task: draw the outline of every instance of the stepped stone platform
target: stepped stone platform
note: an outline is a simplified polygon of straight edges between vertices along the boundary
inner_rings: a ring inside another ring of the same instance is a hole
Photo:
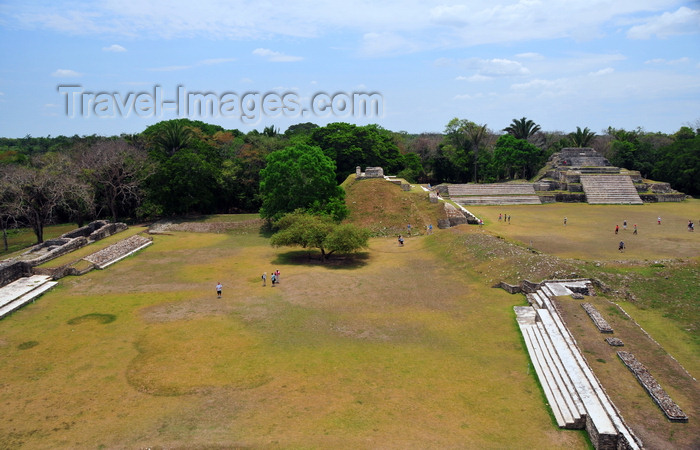
[[[461,205],[504,205],[527,204],[541,204],[541,200],[537,195],[532,184],[527,184],[495,183],[493,184],[460,184],[448,185],[447,192],[451,200]]]
[[[0,288],[0,318],[5,316],[27,304],[55,286],[57,282],[51,280],[50,276],[38,275],[20,278]]]
[[[537,284],[525,282],[520,285],[521,292],[525,291],[531,306],[518,306],[514,307],[518,324],[524,338],[527,349],[556,421],[559,427],[577,429],[585,428],[596,449],[641,449],[641,443],[631,432],[588,365],[558,311],[553,297],[591,291],[590,281],[586,280],[553,280]]]
[[[87,261],[93,264],[99,269],[103,269],[152,244],[152,239],[139,235],[133,235],[107,247],[84,258]]]
[[[588,204],[642,204],[643,203],[631,179],[628,175],[585,175],[581,174],[580,179]]]

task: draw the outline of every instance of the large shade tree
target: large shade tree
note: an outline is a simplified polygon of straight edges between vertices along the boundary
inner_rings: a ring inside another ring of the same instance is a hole
[[[545,152],[536,146],[522,139],[518,139],[507,133],[499,138],[494,149],[492,164],[492,170],[496,175],[498,179],[522,178],[527,179],[535,175],[538,169],[543,165],[546,160],[546,156]]]
[[[276,220],[286,213],[301,209],[306,211],[329,214],[339,221],[347,215],[347,209],[344,203],[345,192],[336,182],[335,164],[332,159],[325,155],[319,147],[298,143],[284,149],[270,153],[267,158],[267,165],[260,173],[260,194],[262,199],[261,216],[267,219]]]
[[[350,253],[368,247],[369,231],[351,224],[338,224],[329,217],[310,214],[299,211],[285,215],[274,224],[280,230],[271,237],[271,245],[276,247],[283,246],[299,246],[303,248],[315,248],[320,250],[323,262],[334,253]]]
[[[353,124],[343,123],[332,123],[324,127],[314,129],[310,134],[309,144],[317,146],[336,163],[338,183],[344,181],[348,175],[354,173],[357,166],[378,166],[383,167],[385,173],[391,173],[395,174],[405,167],[403,158],[391,132],[376,125],[357,126]]]

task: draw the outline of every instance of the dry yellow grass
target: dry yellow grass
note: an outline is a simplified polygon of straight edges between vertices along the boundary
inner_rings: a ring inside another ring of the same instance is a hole
[[[585,252],[554,245],[556,235],[564,235],[557,217],[568,215],[571,226],[599,209],[586,212],[586,205],[555,205],[536,210],[508,208],[513,217],[510,227],[489,219],[484,229],[465,226],[408,239],[401,249],[393,237],[371,239],[369,249],[354,258],[321,265],[304,251],[272,248],[255,228],[227,233],[175,232],[154,237],[153,246],[102,271],[62,279],[57,289],[0,322],[0,448],[220,448],[243,447],[319,448],[587,448],[583,433],[556,429],[525,353],[511,307],[525,300],[490,287],[495,279],[547,276],[554,270],[578,271],[576,262],[534,253],[490,236],[492,231],[513,241],[547,232],[538,251],[548,244],[555,255],[608,260],[607,264],[621,264],[616,250],[608,257],[608,244],[600,239],[581,240]],[[409,192],[404,202],[386,199],[399,207],[387,220],[387,230],[404,228],[406,220],[425,220],[427,199]],[[649,427],[650,443],[669,443],[674,437],[684,444],[696,426],[663,428],[662,421]],[[647,246],[672,253],[677,250],[664,235],[648,240]],[[261,287],[261,273],[281,270],[281,285]],[[213,288],[219,280],[224,284],[223,299],[217,299]],[[618,210],[600,207],[599,221]],[[681,233],[685,247],[696,245]],[[113,314],[113,323],[98,320]],[[676,219],[668,212],[665,225]]]
[[[350,266],[305,264],[306,253],[268,247],[266,240],[256,235],[174,233],[168,236],[156,236],[154,246],[105,270],[62,280],[60,288],[1,322],[0,369],[2,373],[0,431],[6,448],[113,448],[243,446],[390,448],[507,447],[518,443],[539,448],[586,447],[581,433],[559,431],[553,426],[522,347],[511,308],[518,299],[459,275],[424,243],[427,238],[410,238],[401,250],[392,238],[373,238],[370,249]],[[261,287],[260,273],[281,269],[281,285]],[[92,319],[71,325],[67,321],[90,314],[113,314],[117,320],[105,324]],[[214,286],[218,280],[224,284],[224,298],[216,299]],[[18,346],[28,340],[39,344],[22,351]]]

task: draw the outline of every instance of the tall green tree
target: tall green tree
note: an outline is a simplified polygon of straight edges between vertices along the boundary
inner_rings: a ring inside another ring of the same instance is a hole
[[[276,220],[286,213],[301,209],[305,211],[328,214],[338,220],[342,220],[347,214],[347,209],[344,203],[345,191],[336,183],[335,163],[319,147],[298,143],[281,150],[273,152],[267,157],[267,165],[260,173],[260,190],[262,201],[262,206],[260,210],[261,217],[272,220]]]
[[[449,181],[456,182],[465,182],[470,179],[475,182],[478,180],[478,174],[480,162],[479,152],[488,135],[488,129],[486,125],[480,125],[466,119],[453,118],[449,121],[444,130],[445,136],[441,154],[445,156],[452,168],[447,171],[449,174]],[[446,167],[438,165],[438,169]]]
[[[508,133],[499,138],[494,149],[492,164],[492,171],[496,174],[498,179],[505,179],[518,178],[528,179],[535,175],[539,169],[546,161],[546,155],[544,151],[536,146],[522,139],[518,139]]]
[[[402,156],[391,132],[376,125],[357,126],[353,124],[343,123],[332,123],[326,126],[314,129],[311,134],[309,143],[322,149],[325,154],[335,162],[337,170],[337,180],[339,184],[346,179],[348,175],[354,173],[357,166],[365,167],[370,166],[376,166],[383,167],[385,174],[395,174],[404,168]]]
[[[539,131],[540,131],[541,127],[533,121],[524,117],[520,119],[513,119],[511,124],[503,130],[517,139],[527,140]]]
[[[695,196],[700,195],[700,132],[696,133],[688,127],[683,127],[674,136],[674,141],[669,145],[660,148],[658,152],[658,159],[652,171],[653,179],[668,181],[674,189]]]

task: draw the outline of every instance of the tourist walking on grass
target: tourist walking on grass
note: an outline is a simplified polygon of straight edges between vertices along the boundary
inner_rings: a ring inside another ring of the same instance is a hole
[[[638,233],[637,224],[634,224],[634,228],[633,235],[637,235]]]
[[[275,271],[271,272],[271,278],[270,276],[271,282],[272,287],[274,287],[276,283],[277,279],[275,273],[273,272]]]
[[[402,236],[400,234],[398,237],[398,242],[400,247],[403,247],[404,243],[404,240]]]
[[[216,286],[217,297],[220,298],[221,298],[222,294],[222,287],[223,287],[221,283],[219,281]]]
[[[566,226],[567,224],[567,219],[568,221],[567,217],[564,217],[563,221],[563,225]]]
[[[275,279],[277,284],[280,284],[280,279],[281,279],[280,275],[280,271],[277,269],[275,272]]]
[[[267,274],[268,273],[264,272],[261,277],[262,279],[262,285],[263,287],[266,286]]]
[[[624,252],[625,246],[624,242],[622,241],[620,241],[618,249],[620,253]]]
[[[662,220],[660,216],[658,216],[657,220],[657,224],[660,225],[661,225],[661,222]]]
[[[627,222],[625,219],[623,222],[623,230],[626,230],[627,228]]]
[[[618,234],[619,230],[619,225],[616,225],[615,230],[615,234]]]

